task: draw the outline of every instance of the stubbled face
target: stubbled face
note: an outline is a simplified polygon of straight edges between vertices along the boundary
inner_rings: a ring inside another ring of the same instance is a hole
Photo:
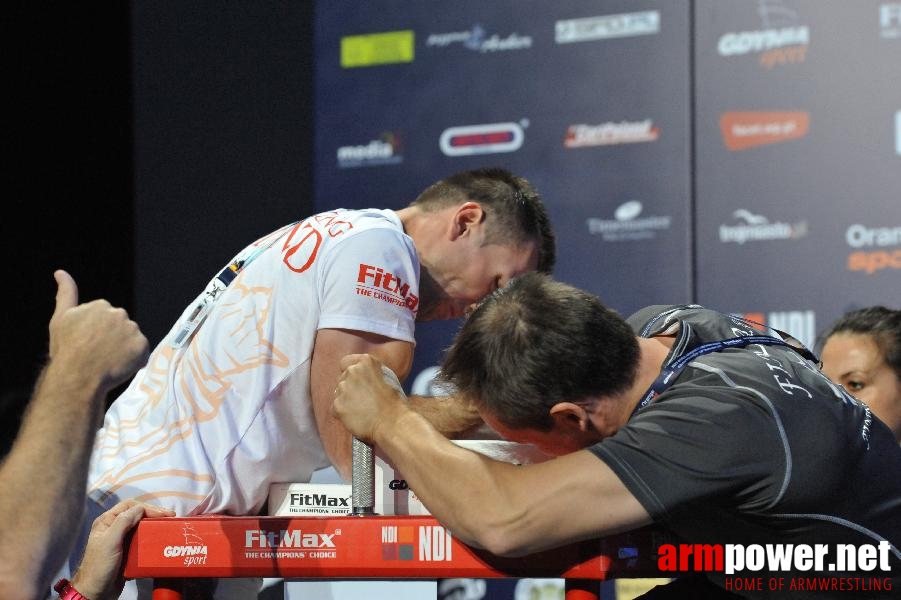
[[[512,429],[502,424],[492,414],[480,409],[480,415],[486,424],[505,440],[523,444],[531,444],[547,455],[554,456],[560,456],[583,449],[599,441],[602,437],[593,429],[586,431],[577,431],[573,429],[563,430],[557,427],[547,432],[531,429]]]
[[[538,258],[537,244],[529,243],[521,247],[504,246],[496,244],[481,245],[481,236],[471,235],[448,244],[430,257],[421,257],[422,270],[420,281],[420,306],[417,316],[418,321],[453,319],[462,317],[487,295],[503,286],[513,278],[537,268]]]
[[[874,414],[887,424],[895,433],[897,438],[901,441],[901,382],[894,371],[886,364],[877,345],[871,336],[864,334],[841,333],[830,336],[825,343],[820,356],[823,364],[823,372],[835,382],[840,384],[851,394],[868,405]]]

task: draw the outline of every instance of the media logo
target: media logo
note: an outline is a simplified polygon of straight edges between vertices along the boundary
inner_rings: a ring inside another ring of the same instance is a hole
[[[533,43],[533,37],[520,35],[515,32],[503,37],[495,33],[489,35],[486,29],[480,24],[476,24],[470,30],[445,33],[439,33],[429,34],[426,40],[426,47],[433,48],[445,48],[449,46],[458,44],[468,50],[480,53],[489,53],[522,50],[531,48]]]
[[[402,160],[400,135],[395,132],[383,132],[378,139],[370,140],[367,144],[343,146],[337,149],[337,160],[339,168],[354,168],[368,166],[378,166],[400,164]]]
[[[879,14],[880,36],[883,39],[901,39],[901,3],[884,3],[879,6]]]
[[[759,146],[777,143],[801,138],[807,135],[809,128],[809,113],[797,111],[793,112],[776,112],[758,111],[756,112],[727,112],[722,114],[720,120],[720,127],[725,146],[731,151],[740,151]]]
[[[646,240],[656,238],[658,232],[668,230],[671,224],[671,216],[649,216],[639,218],[644,208],[642,203],[637,200],[630,200],[616,208],[612,220],[593,217],[587,218],[586,223],[590,235],[601,235],[604,241],[613,242],[622,242]]]
[[[852,224],[846,232],[845,237],[847,245],[855,250],[848,256],[847,268],[851,271],[861,271],[870,276],[885,269],[896,270],[901,269],[901,226],[885,227],[869,227],[862,224]]]
[[[555,42],[559,44],[594,41],[598,40],[656,34],[660,32],[660,12],[655,10],[564,20],[555,22]]]
[[[524,128],[527,122],[522,125],[514,122],[499,123],[452,127],[443,131],[439,139],[439,145],[444,155],[451,157],[513,152],[520,149],[524,140]]]
[[[765,217],[754,214],[744,208],[733,211],[733,216],[739,223],[735,225],[729,225],[721,224],[719,228],[719,240],[723,243],[736,243],[741,245],[747,242],[758,241],[793,240],[806,236],[808,231],[807,221],[800,221],[794,224],[777,221],[772,223]]]
[[[758,4],[758,13],[761,19],[762,29],[731,32],[723,34],[718,40],[717,51],[720,56],[727,57],[750,55],[759,55],[759,62],[762,67],[770,69],[777,65],[784,65],[804,62],[810,41],[809,26],[798,24],[798,16],[796,12],[780,3],[772,0],[760,0]]]
[[[655,126],[650,118],[639,121],[632,121],[608,122],[597,125],[579,124],[569,125],[563,145],[568,148],[573,148],[631,143],[652,142],[657,140],[660,134],[659,127]]]
[[[342,68],[353,68],[412,62],[414,58],[415,37],[413,30],[402,30],[397,31],[342,37],[340,43],[340,64]]]

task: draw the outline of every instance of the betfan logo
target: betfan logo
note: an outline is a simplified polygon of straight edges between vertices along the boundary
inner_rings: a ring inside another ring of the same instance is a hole
[[[513,152],[521,148],[524,140],[524,126],[514,122],[498,123],[453,127],[446,129],[441,135],[439,141],[440,148],[445,155],[450,157]]]
[[[565,147],[570,148],[631,143],[650,142],[656,141],[659,137],[659,127],[655,126],[650,118],[639,121],[608,122],[598,125],[576,124],[568,127],[564,143]]]
[[[809,128],[809,113],[800,111],[790,112],[761,112],[729,112],[723,113],[720,119],[720,126],[725,146],[731,151],[740,151],[759,146],[777,143],[801,138],[807,135]]]

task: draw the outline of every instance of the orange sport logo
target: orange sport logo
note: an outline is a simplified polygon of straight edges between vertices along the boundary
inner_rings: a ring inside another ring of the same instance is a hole
[[[901,269],[901,226],[886,226],[872,227],[857,223],[848,227],[845,236],[845,240],[848,246],[854,249],[848,256],[847,267],[849,271],[861,271],[870,276],[885,269],[894,270]]]

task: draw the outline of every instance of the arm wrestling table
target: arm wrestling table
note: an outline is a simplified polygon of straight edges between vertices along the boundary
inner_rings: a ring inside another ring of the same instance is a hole
[[[497,578],[548,577],[565,579],[566,600],[598,600],[599,581],[619,577],[664,577],[656,567],[656,551],[664,539],[653,530],[642,530],[596,540],[590,540],[518,558],[497,557],[458,542],[433,516],[239,517],[211,515],[192,517],[146,518],[138,524],[131,540],[124,572],[127,578],[154,578],[154,600],[193,600],[196,594],[188,593],[188,580],[227,577],[281,577],[287,579],[386,579]]]
[[[197,582],[204,579],[230,577],[278,577],[288,579],[373,579],[514,578],[532,577],[565,579],[566,600],[598,600],[600,581],[620,577],[662,577],[656,563],[657,549],[669,539],[651,527],[601,539],[589,540],[518,558],[498,557],[462,544],[432,516],[374,515],[374,486],[372,449],[354,439],[352,516],[315,516],[301,517],[263,516],[253,517],[208,515],[188,517],[146,518],[138,523],[130,540],[124,571],[126,578],[154,578],[154,600],[198,600],[209,597]]]

